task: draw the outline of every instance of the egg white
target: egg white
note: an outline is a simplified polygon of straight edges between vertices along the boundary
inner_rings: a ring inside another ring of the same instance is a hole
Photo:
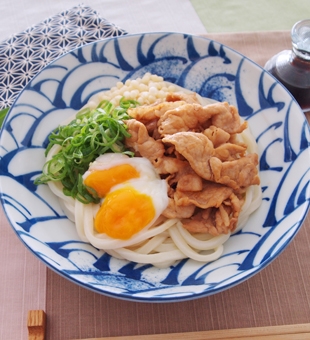
[[[120,165],[128,164],[134,167],[140,174],[140,178],[144,178],[152,180],[160,178],[156,172],[151,162],[147,158],[139,157],[130,157],[126,155],[118,153],[105,153],[107,154],[100,155],[95,161],[90,164],[88,171],[84,172],[83,179],[84,181],[90,173],[97,170],[106,170],[114,167]]]

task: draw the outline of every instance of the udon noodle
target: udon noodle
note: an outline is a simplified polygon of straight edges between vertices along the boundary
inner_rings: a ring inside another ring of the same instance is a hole
[[[192,233],[184,228],[180,219],[160,216],[154,225],[137,233],[127,240],[114,239],[103,233],[98,233],[94,227],[94,219],[101,203],[84,204],[77,200],[65,195],[61,183],[50,181],[48,184],[52,192],[57,196],[64,211],[70,220],[74,222],[80,239],[91,244],[95,247],[103,250],[112,256],[117,258],[144,264],[152,264],[158,267],[165,267],[175,264],[176,260],[191,259],[195,261],[206,262],[214,261],[222,255],[225,243],[230,236],[231,232],[214,236],[208,233]],[[99,102],[105,99],[116,105],[122,97],[136,100],[142,105],[148,105],[164,98],[168,93],[181,91],[189,93],[189,91],[164,81],[161,77],[147,74],[142,79],[134,80],[128,80],[125,84],[119,83],[109,91],[97,94],[90,100],[86,106],[92,109],[96,108]],[[261,204],[261,185],[251,185],[246,190],[245,198],[238,219],[237,227],[233,232],[240,230],[246,223],[249,217]],[[257,145],[248,127],[238,135],[239,141],[247,144],[247,153],[257,153]],[[61,146],[57,145],[52,147],[47,156],[47,161],[60,151]],[[199,97],[201,104],[206,105],[210,103],[209,99]]]

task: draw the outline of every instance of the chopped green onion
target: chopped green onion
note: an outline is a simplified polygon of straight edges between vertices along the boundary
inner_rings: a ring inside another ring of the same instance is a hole
[[[1,127],[3,122],[7,113],[8,113],[9,109],[10,108],[6,108],[0,111],[0,129]]]
[[[45,152],[45,156],[55,144],[61,146],[61,150],[45,163],[42,174],[34,180],[35,185],[44,184],[50,181],[61,181],[64,194],[72,197],[84,203],[98,203],[99,199],[96,193],[93,189],[86,187],[83,183],[82,175],[87,171],[89,164],[99,156],[107,152],[122,153],[130,156],[134,156],[132,152],[126,149],[123,142],[126,137],[130,137],[125,121],[130,118],[127,112],[129,108],[134,107],[140,104],[133,100],[128,100],[121,98],[119,106],[114,107],[112,103],[105,100],[99,103],[96,109],[92,110],[88,108],[83,109],[78,112],[75,119],[65,126],[60,126],[49,134],[49,143]]]

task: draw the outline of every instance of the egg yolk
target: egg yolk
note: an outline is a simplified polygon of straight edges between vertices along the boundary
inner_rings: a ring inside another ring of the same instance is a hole
[[[126,186],[109,193],[106,197],[95,218],[95,228],[98,233],[104,233],[112,238],[126,240],[130,238],[141,230],[151,222],[155,216],[155,209],[151,197],[138,191],[131,186]]]
[[[140,177],[139,172],[132,166],[128,164],[123,164],[121,165],[115,166],[108,169],[100,170],[94,170],[85,178],[84,183],[87,186],[93,188],[97,192],[98,196],[102,198],[106,196],[106,194],[110,191],[112,187],[116,185],[124,182],[131,179]]]

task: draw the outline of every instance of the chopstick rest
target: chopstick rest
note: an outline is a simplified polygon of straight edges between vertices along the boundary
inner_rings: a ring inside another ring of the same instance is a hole
[[[30,310],[28,313],[27,323],[28,331],[28,340],[43,340],[45,339],[46,319],[46,313],[42,310]]]

